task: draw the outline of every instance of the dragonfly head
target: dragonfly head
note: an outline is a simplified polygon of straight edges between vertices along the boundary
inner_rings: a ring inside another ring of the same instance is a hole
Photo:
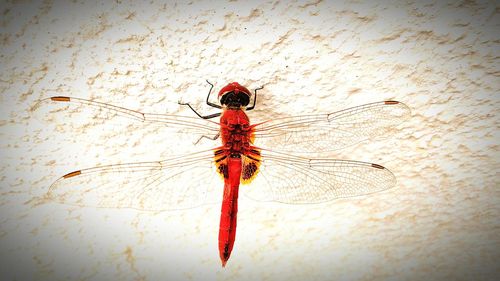
[[[248,106],[251,94],[249,90],[245,87],[236,82],[232,82],[227,85],[220,90],[218,95],[221,104],[230,107],[235,107]]]

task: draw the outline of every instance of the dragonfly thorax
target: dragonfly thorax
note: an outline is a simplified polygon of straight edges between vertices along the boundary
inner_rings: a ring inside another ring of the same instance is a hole
[[[242,110],[230,109],[225,109],[221,118],[221,137],[223,145],[228,152],[243,153],[247,150],[250,145],[252,130],[247,116]]]
[[[233,152],[239,153],[243,153],[245,149],[249,147],[250,144],[249,139],[249,133],[248,128],[244,130],[241,125],[236,125],[230,129],[223,133],[223,139],[225,139],[225,147],[229,150]]]

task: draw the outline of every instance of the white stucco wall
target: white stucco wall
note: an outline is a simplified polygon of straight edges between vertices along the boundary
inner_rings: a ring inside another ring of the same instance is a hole
[[[397,1],[377,1],[370,3],[331,1],[194,1],[190,4],[154,1],[146,5],[135,1],[78,2],[48,1],[42,2],[1,3],[0,132],[1,136],[0,193],[0,280],[494,280],[500,272],[499,141],[499,8],[489,1],[420,1],[410,4]],[[371,196],[308,206],[257,203],[240,199],[238,233],[233,253],[226,268],[220,268],[217,246],[220,205],[212,205],[185,211],[150,213],[127,209],[82,208],[52,203],[34,204],[56,178],[70,171],[105,164],[166,159],[170,154],[200,150],[188,139],[174,137],[163,129],[115,119],[103,124],[84,114],[49,113],[49,108],[30,109],[38,99],[56,95],[81,97],[149,112],[193,115],[176,104],[180,98],[207,112],[211,110],[203,104],[207,89],[206,78],[220,87],[233,80],[252,88],[264,85],[256,110],[248,114],[254,122],[279,116],[332,111],[369,102],[392,99],[402,101],[412,108],[411,120],[399,126],[389,138],[364,143],[324,157],[359,160],[383,164],[394,172],[399,182],[394,189]]]

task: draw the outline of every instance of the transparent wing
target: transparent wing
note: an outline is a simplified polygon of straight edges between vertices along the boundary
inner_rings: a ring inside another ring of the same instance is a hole
[[[396,179],[389,170],[377,164],[354,161],[330,159],[312,159],[263,150],[262,155],[262,161],[259,173],[250,185],[241,187],[242,193],[252,199],[259,201],[273,201],[294,204],[320,203],[340,198],[344,198],[370,194],[388,189],[395,185]]]
[[[222,185],[213,162],[213,150],[173,158],[165,161],[113,165],[75,171],[60,178],[50,187],[47,198],[63,203],[84,206],[131,208],[146,210],[165,210],[189,208],[207,203],[218,201]],[[395,185],[395,178],[391,172],[380,165],[362,162],[328,159],[312,159],[275,152],[263,150],[260,171],[251,185],[242,187],[243,192],[249,197],[261,201],[276,201],[286,203],[318,203],[340,198],[369,194],[387,189]],[[410,111],[406,105],[392,100],[364,105],[328,114],[324,114],[277,118],[256,126],[256,144],[262,147],[267,143],[269,147],[279,151],[314,152],[336,150],[376,136],[384,135],[392,130],[394,126],[409,117]],[[220,128],[217,123],[196,118],[171,115],[149,114],[101,103],[81,99],[64,97],[54,97],[46,100],[70,103],[128,117],[143,122],[155,122],[190,132],[205,135],[216,134]]]
[[[93,110],[92,119],[109,119],[115,116],[120,116],[141,122],[150,123],[157,123],[169,128],[177,129],[183,133],[211,136],[216,135],[219,131],[219,123],[197,117],[182,116],[163,114],[146,113],[109,104],[78,98],[62,96],[56,96],[41,100],[32,108],[36,109],[45,103],[57,103],[71,106],[77,110]]]
[[[410,117],[410,108],[404,104],[396,101],[382,101],[359,106],[331,113],[278,118],[257,125],[255,129],[255,145],[264,148],[271,148],[276,151],[302,153],[326,152],[341,149],[378,136],[385,135],[396,129],[394,127]]]
[[[213,164],[213,151],[209,150],[163,161],[112,165],[74,171],[65,175],[52,184],[46,195],[46,199],[70,205],[115,208],[130,208],[154,211],[184,209],[220,201],[223,186]]]

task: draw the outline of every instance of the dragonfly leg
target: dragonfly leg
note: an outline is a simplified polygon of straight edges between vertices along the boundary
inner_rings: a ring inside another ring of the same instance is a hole
[[[217,133],[216,135],[212,137],[204,135],[203,135],[193,144],[195,145],[197,144],[204,138],[214,141],[219,138],[220,134],[221,133]]]
[[[246,108],[247,111],[254,109],[256,104],[257,91],[263,89],[264,87],[262,86],[260,87],[255,89],[254,92],[254,96],[253,105],[249,107]]]
[[[221,114],[220,112],[204,116],[203,116],[196,111],[189,103],[184,103],[179,101],[178,104],[181,105],[186,105],[198,116],[203,119],[209,119],[220,116]]]
[[[220,112],[204,116],[203,116],[196,111],[189,103],[184,103],[179,101],[178,103],[181,105],[186,105],[198,116],[203,119],[209,119],[220,116],[221,114]],[[209,102],[209,98],[214,85],[207,80],[205,81],[211,86],[209,90],[209,92],[207,96],[206,103],[210,106],[220,109],[222,109],[222,106]]]
[[[211,86],[208,94],[207,97],[206,101],[207,105],[208,105],[215,108],[221,109],[222,107],[219,105],[209,102],[209,98],[212,90],[214,86],[214,85],[207,80],[205,81]]]

